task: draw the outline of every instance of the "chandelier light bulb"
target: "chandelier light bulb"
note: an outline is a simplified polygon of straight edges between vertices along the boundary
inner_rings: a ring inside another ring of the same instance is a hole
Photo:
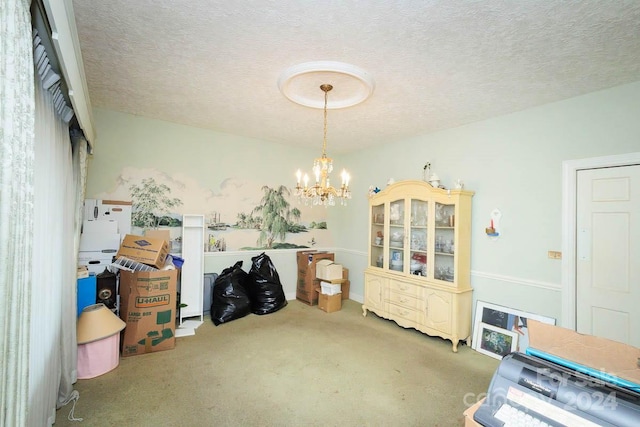
[[[343,169],[341,175],[342,179],[342,183],[344,186],[348,186],[350,178],[350,175],[345,171],[347,170]]]

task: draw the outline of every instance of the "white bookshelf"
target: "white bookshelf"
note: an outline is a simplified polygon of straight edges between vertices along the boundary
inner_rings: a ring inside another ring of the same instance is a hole
[[[204,266],[204,239],[205,219],[204,215],[190,214],[184,214],[183,219],[182,242],[182,257],[184,260],[181,273],[181,303],[187,305],[180,309],[179,324],[184,325],[184,319],[197,317],[200,323],[203,321]]]

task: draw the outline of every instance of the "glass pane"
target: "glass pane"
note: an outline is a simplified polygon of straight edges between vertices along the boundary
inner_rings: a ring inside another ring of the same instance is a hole
[[[372,210],[371,215],[372,220],[371,225],[371,252],[370,266],[373,266],[382,268],[384,261],[383,257],[384,253],[384,247],[383,249],[384,241],[383,235],[384,229],[384,205],[376,205],[371,207]]]
[[[400,248],[390,248],[389,252],[389,269],[397,271],[403,271],[403,267],[404,265],[403,261],[404,257],[404,251]]]
[[[390,224],[395,225],[403,225],[404,221],[404,200],[399,200],[391,202],[390,207]]]
[[[454,271],[455,243],[455,205],[451,205],[436,203],[435,208],[435,221],[434,274],[435,279],[451,282],[455,282]]]
[[[426,201],[411,199],[411,225],[410,248],[410,265],[409,267],[411,274],[423,276],[427,276],[427,234],[428,212],[428,202]]]
[[[389,233],[389,269],[396,271],[404,271],[404,256],[405,234],[404,224],[405,206],[404,198],[390,203],[390,209],[389,218],[390,222]]]
[[[411,199],[411,223],[412,227],[426,227],[428,222],[428,203],[427,201]]]
[[[454,218],[455,210],[455,205],[451,205],[436,203],[435,206],[435,223],[436,227],[453,227],[455,223],[455,216]]]

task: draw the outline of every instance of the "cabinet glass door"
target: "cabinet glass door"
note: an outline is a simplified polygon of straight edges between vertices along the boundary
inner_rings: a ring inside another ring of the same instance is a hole
[[[423,200],[411,199],[410,234],[409,239],[410,251],[409,270],[411,274],[422,276],[427,276],[427,235],[428,213],[428,202]]]
[[[435,202],[435,232],[434,255],[434,278],[448,282],[454,282],[455,232],[455,204],[444,204]]]
[[[402,272],[404,270],[405,240],[405,199],[398,199],[400,200],[391,201],[389,208],[389,234],[388,238],[389,244],[389,251],[388,255],[389,263],[389,269]]]
[[[382,268],[384,264],[384,224],[385,220],[384,209],[384,204],[374,205],[371,208],[371,243],[370,241],[371,249],[370,251],[371,257],[369,266],[378,267]]]

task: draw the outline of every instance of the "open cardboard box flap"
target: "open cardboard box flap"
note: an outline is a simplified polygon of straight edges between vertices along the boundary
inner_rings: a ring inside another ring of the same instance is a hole
[[[640,384],[640,349],[629,345],[611,340],[590,335],[581,334],[569,329],[543,323],[532,319],[528,319],[529,346],[534,349],[601,371],[609,375],[616,376]]]

